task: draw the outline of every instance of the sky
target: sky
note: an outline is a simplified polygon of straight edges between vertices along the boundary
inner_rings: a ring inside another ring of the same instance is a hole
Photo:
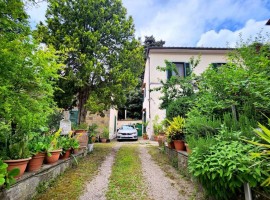
[[[266,21],[270,18],[270,0],[122,0],[124,6],[127,10],[128,14],[133,18],[136,30],[135,34],[137,38],[141,37],[143,42],[145,36],[149,36],[153,35],[157,40],[163,40],[166,42],[164,46],[173,47],[235,47],[241,36],[245,40],[256,37],[259,33],[263,36],[267,36],[270,31],[270,26],[265,26]],[[28,9],[28,13],[31,17],[30,21],[32,27],[40,21],[45,21],[46,3],[42,2],[37,6]]]

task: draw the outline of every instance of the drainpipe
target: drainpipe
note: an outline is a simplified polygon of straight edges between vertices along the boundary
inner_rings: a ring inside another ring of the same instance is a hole
[[[148,61],[149,71],[148,75],[149,89],[148,88],[149,97],[148,102],[149,100],[149,120],[151,117],[150,110],[151,112],[150,107],[150,99],[151,101],[150,94],[150,61],[149,52],[148,54]]]

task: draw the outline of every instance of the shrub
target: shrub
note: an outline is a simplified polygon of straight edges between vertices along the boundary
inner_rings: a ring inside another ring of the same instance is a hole
[[[202,152],[198,148],[194,148],[189,158],[188,163],[189,172],[193,174],[201,183],[205,189],[207,194],[216,198],[217,199],[231,199],[235,198],[236,194],[240,192],[244,183],[248,182],[252,188],[253,187],[256,186],[263,178],[267,173],[264,170],[262,166],[258,165],[251,165],[255,163],[249,155],[249,153],[254,151],[254,146],[248,144],[244,144],[239,141],[223,141],[215,138],[216,144],[210,146],[207,151]]]

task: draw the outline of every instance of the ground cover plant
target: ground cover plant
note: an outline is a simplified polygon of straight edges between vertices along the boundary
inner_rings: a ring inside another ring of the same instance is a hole
[[[68,169],[60,176],[54,181],[50,183],[42,183],[38,189],[39,194],[36,195],[35,200],[46,200],[51,199],[58,200],[69,199],[71,200],[78,199],[82,193],[87,182],[93,179],[93,177],[98,173],[98,168],[101,164],[110,151],[112,150],[113,144],[102,145],[100,144],[95,144],[95,151],[82,159],[79,160],[78,165]]]
[[[147,188],[143,180],[141,165],[141,162],[139,157],[138,146],[134,145],[123,145],[119,150],[115,158],[115,163],[112,168],[112,173],[111,175],[107,193],[106,194],[107,199],[131,200],[136,200],[138,199],[145,200],[150,198],[147,195]]]

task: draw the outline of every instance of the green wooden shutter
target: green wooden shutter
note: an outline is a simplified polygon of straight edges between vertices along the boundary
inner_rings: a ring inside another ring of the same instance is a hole
[[[212,63],[212,67],[213,69],[217,69],[218,65],[218,63]]]
[[[167,72],[167,80],[169,80],[171,78],[172,74],[172,70],[170,69],[168,69]]]
[[[189,63],[184,63],[184,77],[186,77],[190,75],[191,74],[191,70],[190,65]]]

